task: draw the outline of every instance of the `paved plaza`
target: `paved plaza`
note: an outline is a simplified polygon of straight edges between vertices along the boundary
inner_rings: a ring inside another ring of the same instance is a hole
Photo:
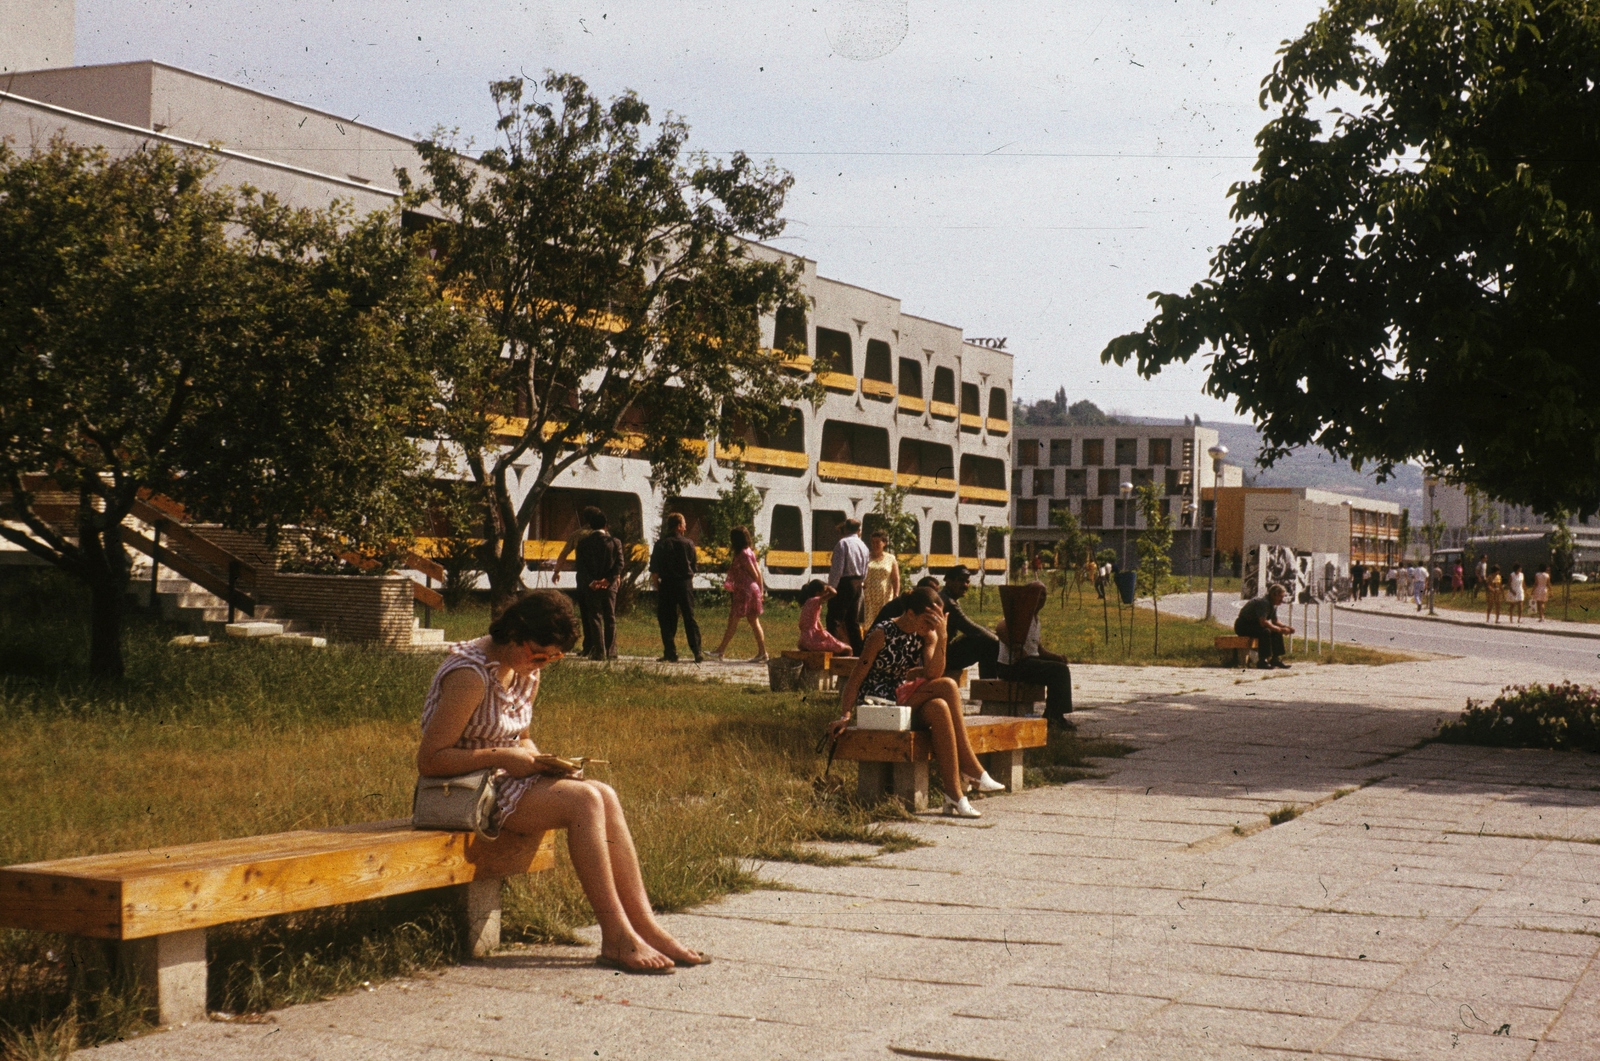
[[[671,931],[716,957],[713,965],[660,978],[624,977],[594,967],[592,949],[522,947],[440,974],[270,1014],[266,1023],[196,1025],[97,1050],[108,1059],[139,1058],[629,1058],[1231,1059],[1300,1057],[1590,1060],[1600,1049],[1600,757],[1419,744],[1470,696],[1491,697],[1507,682],[1556,679],[1558,673],[1459,658],[1379,667],[1301,666],[1286,672],[1076,667],[1081,731],[1125,740],[1142,750],[1102,764],[1100,778],[985,800],[977,823],[928,817],[908,827],[929,846],[836,869],[769,863],[760,872],[778,887],[733,897],[669,918]],[[1303,812],[1274,826],[1267,816],[1287,806]]]

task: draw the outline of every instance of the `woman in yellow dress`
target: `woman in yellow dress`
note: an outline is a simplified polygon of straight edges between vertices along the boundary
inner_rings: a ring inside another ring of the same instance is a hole
[[[1486,623],[1493,617],[1495,623],[1499,624],[1501,617],[1501,609],[1504,593],[1504,584],[1498,564],[1489,568],[1486,590]]]
[[[897,558],[888,549],[887,534],[881,530],[874,530],[869,539],[870,556],[863,588],[863,607],[862,626],[867,627],[873,623],[882,607],[901,593],[901,581]]]

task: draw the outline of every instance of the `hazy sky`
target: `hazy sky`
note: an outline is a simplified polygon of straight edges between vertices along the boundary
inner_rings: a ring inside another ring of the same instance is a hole
[[[1066,391],[1133,414],[1237,419],[1231,407],[1201,395],[1202,365],[1170,370],[1150,382],[1098,362],[1107,339],[1143,325],[1149,291],[1183,289],[1204,276],[1212,247],[1232,234],[1225,192],[1252,170],[1252,138],[1266,119],[1256,100],[1280,42],[1299,33],[1319,9],[1311,0],[1134,0],[1056,5],[817,0],[810,3],[520,2],[513,0],[217,0],[78,0],[78,63],[155,58],[410,135],[452,125],[485,144],[492,133],[489,79],[553,69],[578,73],[604,95],[632,87],[660,114],[671,109],[692,125],[691,146],[770,157],[796,175],[780,246],[816,259],[821,274],[902,298],[904,311],[962,326],[969,336],[1006,336],[1016,357],[1016,392],[1026,399]]]

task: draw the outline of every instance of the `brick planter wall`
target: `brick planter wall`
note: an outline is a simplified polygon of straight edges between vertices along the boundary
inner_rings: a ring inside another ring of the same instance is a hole
[[[410,579],[404,576],[356,576],[278,573],[258,580],[259,598],[284,617],[304,623],[332,639],[377,644],[393,648],[409,647],[414,614]]]

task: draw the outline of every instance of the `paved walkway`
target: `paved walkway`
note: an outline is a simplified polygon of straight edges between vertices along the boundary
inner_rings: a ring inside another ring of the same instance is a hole
[[[1600,624],[1566,621],[1550,618],[1541,623],[1532,615],[1533,607],[1531,603],[1524,605],[1529,613],[1520,623],[1512,623],[1504,605],[1501,623],[1485,622],[1482,603],[1476,610],[1466,611],[1450,608],[1436,607],[1433,616],[1428,613],[1426,599],[1420,612],[1412,600],[1380,596],[1339,604],[1340,610],[1478,627],[1493,626],[1516,629],[1520,632],[1572,637],[1600,638]],[[1560,615],[1560,602],[1558,598],[1547,606],[1547,614]]]
[[[1470,696],[1491,696],[1503,683],[1559,676],[1448,660],[1381,667],[1308,666],[1280,672],[1077,667],[1081,730],[1134,742],[1142,751],[1104,764],[1103,778],[988,800],[979,823],[926,818],[909,827],[931,845],[840,869],[768,864],[761,871],[782,888],[733,897],[670,918],[671,930],[717,957],[714,965],[664,978],[624,978],[593,967],[591,950],[520,948],[442,974],[271,1014],[266,1025],[205,1024],[99,1049],[106,1058],[614,1058],[1277,1059],[1305,1055],[1395,1059],[1595,1059],[1600,1053],[1600,761],[1596,757],[1417,744]],[[1304,813],[1273,827],[1266,816],[1286,806]]]

